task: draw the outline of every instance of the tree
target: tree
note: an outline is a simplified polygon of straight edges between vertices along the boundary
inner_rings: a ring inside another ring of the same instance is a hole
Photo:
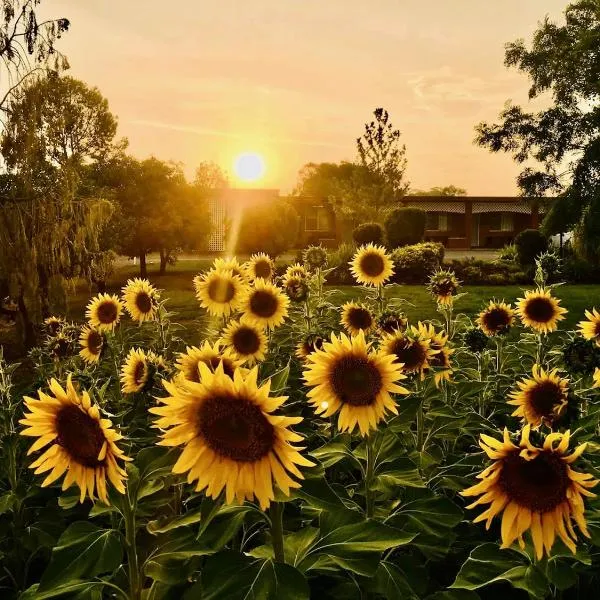
[[[381,202],[381,190],[385,184],[381,177],[365,166],[349,162],[339,163],[308,163],[300,170],[298,183],[294,191],[294,195],[311,197],[327,200],[338,216],[358,223],[373,220],[383,220],[385,206]]]
[[[164,274],[169,263],[174,261],[178,253],[183,250],[198,250],[203,247],[210,231],[210,221],[206,196],[203,190],[191,185],[186,181],[180,165],[151,158],[141,161],[128,156],[121,156],[113,163],[111,176],[106,183],[113,189],[117,210],[116,226],[112,236],[120,252],[130,257],[140,257],[140,276],[147,277],[146,255],[153,251],[160,252],[160,274]]]
[[[428,190],[415,190],[410,192],[410,195],[415,196],[445,196],[449,197],[464,196],[468,195],[466,189],[462,188],[452,185],[437,187],[433,187]]]
[[[235,246],[237,253],[246,253],[265,252],[274,258],[294,246],[297,240],[299,231],[299,216],[294,207],[287,201],[283,199],[275,203],[264,203],[245,209],[241,221]]]
[[[387,204],[406,194],[409,188],[409,183],[404,181],[407,162],[406,157],[406,146],[400,144],[401,132],[393,127],[386,109],[378,108],[374,112],[375,119],[365,124],[364,134],[356,140],[358,152],[362,165],[366,167],[378,175],[386,183],[381,191],[381,201]]]
[[[207,193],[213,190],[221,189],[229,187],[229,181],[227,175],[219,165],[210,161],[202,161],[196,169],[193,184],[195,187]]]
[[[508,104],[500,114],[501,122],[496,124],[480,123],[477,127],[476,143],[493,151],[510,153],[519,164],[534,160],[538,165],[524,167],[518,177],[517,182],[523,194],[532,197],[540,197],[549,193],[558,194],[544,220],[543,228],[547,234],[560,233],[575,227],[577,245],[585,256],[596,260],[600,259],[600,225],[596,216],[600,211],[600,73],[598,57],[600,53],[600,8],[597,0],[580,0],[566,7],[564,24],[556,24],[546,18],[535,33],[529,49],[522,40],[507,44],[504,64],[525,73],[530,78],[529,98],[547,97],[549,106],[536,112],[529,112],[518,106]]]

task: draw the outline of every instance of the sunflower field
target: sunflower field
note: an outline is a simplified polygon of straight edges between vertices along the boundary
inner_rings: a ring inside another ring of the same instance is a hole
[[[217,258],[212,268],[194,278],[202,343],[191,348],[160,290],[145,279],[129,280],[120,295],[100,294],[90,300],[83,323],[72,323],[59,316],[46,319],[44,343],[30,352],[26,368],[0,360],[0,599],[230,600],[389,599],[469,600],[503,598],[597,598],[600,558],[600,504],[594,490],[599,480],[600,376],[600,313],[591,305],[574,332],[559,328],[567,310],[560,305],[560,285],[550,283],[540,261],[534,285],[513,305],[491,298],[474,321],[460,312],[461,287],[452,270],[437,270],[427,286],[437,303],[439,317],[432,321],[407,322],[401,287],[388,284],[394,265],[383,247],[368,244],[358,249],[349,267],[361,291],[352,302],[339,300],[340,292],[327,286],[327,253],[320,246],[306,249],[303,260],[278,277],[272,259],[262,253],[241,264],[234,258]]]

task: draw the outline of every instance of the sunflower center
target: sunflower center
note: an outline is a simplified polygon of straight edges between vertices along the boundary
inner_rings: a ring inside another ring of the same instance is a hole
[[[199,370],[198,365],[198,360],[196,362],[189,364],[186,374],[186,379],[193,382],[198,383],[200,382]]]
[[[372,317],[370,313],[367,309],[360,307],[350,308],[347,315],[348,321],[351,326],[356,329],[367,329],[371,327],[372,323]]]
[[[598,337],[600,336],[600,321],[596,321],[594,325],[594,334],[597,338]]]
[[[260,278],[267,279],[271,277],[272,271],[271,266],[269,262],[265,260],[260,260],[255,263],[254,267],[255,275]]]
[[[209,284],[208,289],[208,295],[211,300],[218,303],[228,303],[234,298],[235,292],[235,287],[232,282],[224,279],[217,278],[212,280]]]
[[[456,286],[452,280],[448,279],[444,279],[437,282],[433,285],[433,290],[437,295],[442,296],[446,296],[453,295],[456,290]]]
[[[555,313],[553,303],[546,298],[540,297],[531,299],[526,303],[524,311],[528,318],[536,322],[543,323],[551,321]]]
[[[63,338],[57,340],[57,342],[54,348],[55,355],[59,357],[64,357],[68,354],[69,348],[69,344],[67,340]]]
[[[106,301],[99,304],[97,311],[98,320],[103,324],[110,324],[116,321],[118,313],[117,306],[114,302],[110,301]]]
[[[562,389],[554,383],[550,381],[545,381],[537,384],[533,388],[528,391],[528,398],[533,408],[538,415],[547,417],[552,415],[556,407],[561,404],[564,399],[564,395]]]
[[[88,351],[95,355],[99,354],[102,348],[103,344],[103,338],[99,333],[95,331],[91,331],[88,335],[87,342]]]
[[[385,265],[383,258],[378,254],[372,253],[368,253],[361,258],[360,265],[361,269],[367,276],[374,277],[381,275],[384,271]]]
[[[241,462],[255,462],[266,456],[272,450],[275,440],[275,433],[273,425],[269,422],[259,407],[249,400],[244,398],[228,396],[218,396],[207,399],[200,407],[198,425],[200,434],[204,438],[211,449],[220,456]]]
[[[354,356],[347,356],[339,359],[333,366],[331,374],[331,381],[334,392],[342,402],[354,406],[369,406],[375,403],[378,395],[382,388],[382,379],[379,371],[373,363],[366,358]]]
[[[510,315],[506,310],[497,307],[491,309],[484,313],[483,317],[483,321],[486,327],[489,331],[498,332],[507,329],[510,324]]]
[[[148,293],[144,292],[140,292],[136,295],[135,302],[136,306],[141,313],[145,314],[151,312],[153,305],[152,299]]]
[[[262,318],[270,318],[277,312],[278,304],[277,298],[270,292],[262,290],[257,290],[252,293],[250,300],[250,310],[256,315]]]
[[[555,454],[549,451],[542,451],[539,455],[531,460],[527,460],[519,456],[518,452],[513,452],[503,460],[502,470],[499,479],[499,484],[508,497],[519,505],[533,511],[545,513],[552,510],[567,499],[567,493],[570,484],[566,464]]]
[[[435,350],[439,350],[439,352],[430,358],[430,364],[435,367],[450,367],[450,361],[449,356],[445,348],[441,347],[442,346],[432,344],[431,347]]]
[[[98,456],[102,448],[105,438],[99,423],[76,406],[70,405],[63,408],[58,412],[56,417],[57,443],[64,448],[69,456],[81,465],[94,468],[104,463],[98,460]]]
[[[140,360],[136,363],[135,368],[133,374],[133,378],[137,386],[143,383],[145,378],[146,372],[146,366],[145,362]]]
[[[232,344],[237,352],[244,355],[251,355],[256,353],[260,347],[260,339],[254,330],[248,327],[241,327],[236,330],[232,337]]]
[[[427,352],[425,347],[419,342],[402,339],[396,339],[390,348],[390,353],[395,355],[398,358],[396,362],[403,363],[404,365],[403,369],[408,372],[414,371],[420,369],[427,360]]]
[[[210,358],[207,362],[213,372],[215,372],[221,363],[223,367],[224,374],[231,378],[233,378],[235,367],[232,361],[228,359],[224,359],[217,356]]]
[[[402,317],[393,315],[388,315],[380,322],[380,327],[383,332],[392,334],[397,330],[403,329],[406,324],[406,322]]]

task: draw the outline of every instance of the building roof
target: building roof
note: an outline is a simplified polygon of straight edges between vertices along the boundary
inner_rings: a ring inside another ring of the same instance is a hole
[[[541,201],[550,199],[548,198],[509,196],[447,196],[439,195],[435,196],[413,195],[408,195],[399,200],[402,202],[406,201],[415,202],[458,202],[462,203],[467,200],[469,201],[481,203],[503,203],[507,202],[518,203],[530,202],[536,200]]]

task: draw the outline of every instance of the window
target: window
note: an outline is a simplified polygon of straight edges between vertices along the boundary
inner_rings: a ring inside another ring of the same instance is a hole
[[[513,217],[514,217],[512,213],[502,213],[501,218],[501,225],[500,230],[506,232],[512,232],[514,229],[514,222]]]
[[[321,206],[313,206],[311,207],[307,207],[305,214],[305,231],[328,231],[330,228],[330,219],[329,214],[326,208]]]
[[[432,213],[428,212],[426,216],[426,229],[434,231],[448,231],[449,229],[448,223],[449,221],[447,213]]]

